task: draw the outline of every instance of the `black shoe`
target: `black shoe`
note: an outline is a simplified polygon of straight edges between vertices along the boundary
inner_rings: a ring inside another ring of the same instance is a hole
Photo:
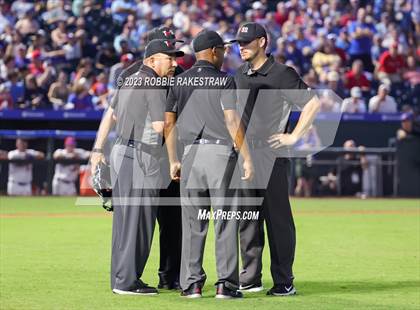
[[[297,292],[293,284],[287,285],[282,284],[280,285],[276,285],[267,292],[267,295],[278,296],[286,296],[295,295]]]
[[[216,294],[215,298],[222,299],[242,298],[243,296],[243,295],[240,291],[227,288],[224,284],[225,283],[218,283],[217,285]]]
[[[181,293],[181,296],[187,298],[201,298],[202,296],[202,290],[201,286],[197,283],[193,283],[187,290],[183,290]]]
[[[144,284],[140,285],[136,288],[129,290],[127,290],[113,289],[113,293],[123,295],[154,295],[158,294],[158,290],[156,288],[148,286],[147,284]]]
[[[169,282],[159,282],[158,287],[159,289],[174,290],[179,290],[181,289],[178,281],[175,281],[171,283]]]
[[[158,287],[158,289],[165,289],[170,290],[171,288],[170,289],[170,285],[169,283],[165,283],[159,282]]]
[[[258,282],[254,284],[246,285],[240,285],[240,286],[239,290],[243,293],[250,293],[259,292],[263,290],[264,289],[262,284],[261,281]]]
[[[172,289],[175,290],[181,290],[180,283],[178,281],[174,281],[172,284]]]

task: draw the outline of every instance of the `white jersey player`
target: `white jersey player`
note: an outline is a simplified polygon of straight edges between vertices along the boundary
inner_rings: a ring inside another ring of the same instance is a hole
[[[55,167],[55,172],[52,185],[53,195],[67,196],[72,195],[76,195],[76,181],[79,175],[80,164],[73,164],[57,163]],[[64,149],[58,149],[54,152],[53,157],[55,160],[60,159],[88,159],[90,155],[90,152],[76,147],[76,140],[72,137],[67,137],[64,142]]]
[[[21,196],[28,196],[32,194],[32,184],[33,172],[32,174],[33,165],[30,163],[15,163],[9,163],[9,174],[8,178],[7,191],[8,195]],[[8,160],[21,160],[40,159],[44,159],[44,153],[31,149],[27,149],[27,141],[20,138],[16,139],[16,149],[8,152]]]

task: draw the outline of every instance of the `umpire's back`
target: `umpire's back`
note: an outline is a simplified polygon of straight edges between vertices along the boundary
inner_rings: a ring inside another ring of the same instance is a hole
[[[236,90],[234,78],[219,70],[224,60],[224,45],[226,44],[218,34],[214,31],[202,30],[193,41],[193,47],[197,60],[194,66],[190,69],[179,75],[175,78],[174,85],[170,88],[168,96],[166,112],[176,113],[178,118],[177,126],[180,139],[186,144],[192,144],[201,139],[216,141],[231,141],[229,133],[225,124],[224,110],[236,109]]]
[[[196,139],[219,140],[230,140],[228,131],[225,124],[223,111],[227,109],[235,109],[236,105],[236,96],[234,79],[218,69],[213,63],[205,60],[198,60],[193,67],[176,77],[174,86],[169,90],[167,107],[166,111],[177,113],[178,117],[178,125],[179,137],[184,143],[189,144],[193,143]]]

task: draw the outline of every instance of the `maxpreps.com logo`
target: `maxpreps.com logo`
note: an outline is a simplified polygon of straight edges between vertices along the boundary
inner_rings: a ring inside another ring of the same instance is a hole
[[[245,27],[245,26],[241,28],[240,32],[243,33],[248,33],[248,27]]]

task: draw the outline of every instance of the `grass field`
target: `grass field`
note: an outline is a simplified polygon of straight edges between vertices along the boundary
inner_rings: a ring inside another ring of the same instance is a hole
[[[99,207],[87,207],[75,206],[75,198],[12,198],[0,197],[0,309],[204,309],[255,309],[420,309],[420,200],[296,199],[292,200],[297,230],[297,250],[294,270],[298,295],[291,297],[269,297],[262,293],[248,295],[242,300],[214,300],[215,267],[213,233],[211,229],[207,242],[204,266],[208,276],[202,300],[184,300],[175,292],[161,291],[158,296],[143,297],[135,296],[120,296],[112,294],[109,287],[110,243],[112,218]],[[150,258],[142,280],[157,286],[158,250],[158,238],[155,238]],[[268,251],[267,247],[264,253],[264,286],[268,289],[271,285]]]

